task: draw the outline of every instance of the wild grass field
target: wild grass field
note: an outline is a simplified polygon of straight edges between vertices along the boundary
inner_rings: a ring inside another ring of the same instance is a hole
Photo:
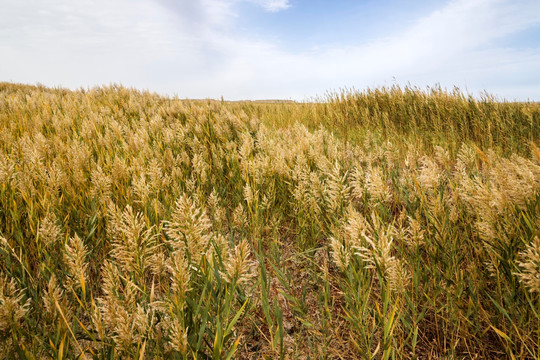
[[[456,90],[401,88],[386,88],[330,94],[314,103],[187,101],[115,86],[76,91],[0,83],[0,357],[7,359],[470,359],[533,359],[540,357],[540,107],[539,103],[510,103],[486,95],[478,100]]]

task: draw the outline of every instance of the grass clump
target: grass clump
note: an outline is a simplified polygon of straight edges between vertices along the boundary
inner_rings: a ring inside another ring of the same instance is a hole
[[[392,88],[332,95],[316,103],[237,103],[178,100],[116,86],[75,91],[1,83],[0,92],[0,350],[9,358],[369,358],[539,358],[540,248],[540,109],[536,103],[500,103],[489,97],[476,100],[456,92]]]

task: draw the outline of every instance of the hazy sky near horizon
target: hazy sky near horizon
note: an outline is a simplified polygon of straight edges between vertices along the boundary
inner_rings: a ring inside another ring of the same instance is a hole
[[[75,88],[116,83],[184,98],[267,99],[273,98],[302,100],[344,88],[362,89],[397,84],[424,87],[437,84],[450,88],[457,86],[470,93],[477,94],[483,90],[507,100],[540,100],[540,0],[421,0],[415,1],[393,0],[134,0],[0,0],[0,81],[7,81]]]

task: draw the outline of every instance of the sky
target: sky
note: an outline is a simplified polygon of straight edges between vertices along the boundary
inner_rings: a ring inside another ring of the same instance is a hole
[[[396,85],[425,88],[438,85],[451,90],[455,85],[468,94],[478,95],[484,91],[501,99],[540,101],[540,0],[420,0],[416,1],[394,0],[49,0],[0,0],[0,81],[67,87],[73,89],[113,84],[119,84],[182,98],[267,99],[307,100],[345,89],[362,89]]]

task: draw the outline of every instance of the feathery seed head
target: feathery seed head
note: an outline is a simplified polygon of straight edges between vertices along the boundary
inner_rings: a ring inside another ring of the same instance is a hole
[[[442,176],[441,172],[437,163],[428,157],[424,157],[421,162],[422,164],[418,178],[420,185],[427,190],[433,190],[438,187],[441,180]]]
[[[180,251],[175,251],[173,254],[167,267],[170,274],[171,287],[171,291],[177,299],[183,300],[190,289],[189,284],[191,275],[188,262],[184,254]]]
[[[390,228],[378,234],[378,238],[374,240],[373,238],[364,235],[367,245],[364,247],[356,247],[356,255],[360,257],[366,264],[366,269],[374,269],[387,281],[391,289],[402,292],[407,284],[410,277],[409,273],[401,261],[392,255],[393,245],[392,247],[393,239],[390,233],[394,231]]]
[[[379,167],[370,167],[366,173],[366,183],[368,191],[371,197],[372,201],[379,202],[389,202],[391,199],[391,194],[388,185],[385,180],[382,172]]]
[[[97,165],[96,167],[92,169],[91,177],[91,181],[92,185],[90,191],[90,195],[95,198],[101,203],[105,203],[112,193],[111,189],[112,183],[110,176],[104,172],[101,166]]]
[[[86,257],[88,253],[87,249],[83,242],[76,233],[75,236],[70,238],[68,242],[65,246],[64,260],[68,267],[69,276],[68,281],[69,286],[75,288],[80,288],[85,289],[86,267],[87,269]]]
[[[55,316],[57,312],[56,304],[61,304],[62,299],[64,294],[60,287],[59,287],[57,283],[56,276],[52,274],[48,283],[47,289],[44,290],[44,294],[42,298],[44,306],[47,313]]]
[[[233,213],[233,224],[236,228],[240,229],[245,227],[246,226],[248,222],[246,214],[242,204],[239,204],[235,209]]]
[[[15,281],[13,279],[9,280],[0,273],[0,332],[9,332],[19,327],[23,319],[30,309],[30,299],[23,303],[23,296],[22,291],[17,289]]]
[[[345,245],[339,240],[335,237],[330,237],[330,246],[331,250],[332,258],[337,267],[342,271],[344,271],[348,268],[352,255],[352,251],[350,247]]]
[[[533,293],[535,292],[540,293],[540,238],[536,235],[534,239],[529,245],[527,245],[525,250],[521,251],[518,255],[518,259],[517,263],[521,271],[516,274],[520,280],[521,283]]]
[[[170,339],[169,344],[174,350],[178,352],[182,355],[186,355],[188,348],[187,329],[182,326],[178,320],[179,319],[174,319],[170,324]]]
[[[212,225],[206,213],[205,209],[200,207],[187,195],[181,195],[175,203],[175,208],[170,221],[165,221],[165,232],[170,238],[169,242],[175,251],[179,251],[188,252],[192,263],[198,263],[202,257],[206,250],[211,236],[210,232]]]
[[[62,231],[59,225],[57,225],[57,220],[55,214],[47,214],[42,220],[40,224],[38,232],[40,238],[47,247],[53,246],[54,244],[62,239]]]
[[[225,270],[224,275],[229,283],[236,281],[236,285],[241,285],[250,281],[255,275],[255,262],[250,259],[250,251],[248,242],[245,239],[235,246],[234,252],[230,254],[225,264]]]
[[[350,182],[351,186],[351,192],[354,199],[358,200],[362,199],[363,196],[365,192],[364,183],[365,176],[363,171],[361,167],[355,167],[351,173],[351,178]]]
[[[413,247],[420,246],[424,244],[424,239],[425,231],[422,227],[420,223],[417,219],[408,216],[409,225],[406,231],[406,239],[408,244]]]
[[[347,223],[344,228],[346,236],[346,241],[348,245],[353,246],[359,246],[364,243],[364,235],[370,235],[373,229],[364,216],[351,206],[349,206],[347,213]]]
[[[113,218],[119,214],[112,213],[111,216],[117,227],[114,231],[111,254],[120,266],[121,270],[127,273],[132,272],[142,275],[147,269],[149,265],[149,259],[154,253],[156,249],[156,240],[157,236],[152,233],[153,227],[147,228],[142,212],[135,213],[132,207],[127,205],[119,218]]]
[[[2,184],[7,184],[10,182],[14,175],[15,170],[15,166],[13,162],[11,162],[7,155],[0,153],[0,186],[2,186]]]

